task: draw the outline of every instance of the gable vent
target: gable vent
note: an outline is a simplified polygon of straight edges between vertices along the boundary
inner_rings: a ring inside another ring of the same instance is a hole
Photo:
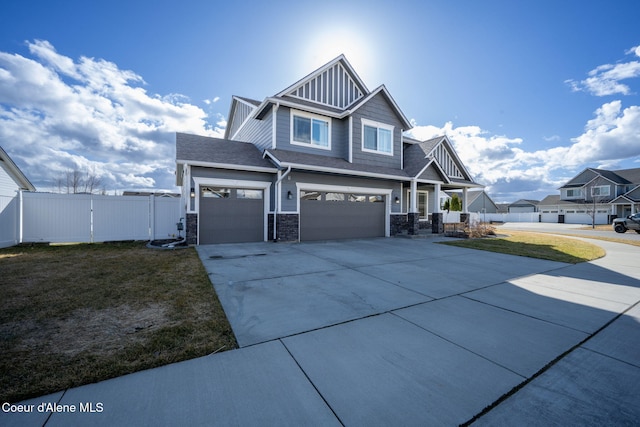
[[[343,65],[339,63],[324,71],[313,78],[305,82],[289,93],[290,96],[325,105],[338,108],[343,109],[350,105],[364,96],[358,85],[351,77]]]

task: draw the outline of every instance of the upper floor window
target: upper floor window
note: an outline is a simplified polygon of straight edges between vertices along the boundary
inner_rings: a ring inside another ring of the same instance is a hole
[[[365,119],[362,119],[362,150],[365,151],[389,155],[393,155],[393,135],[394,127],[389,125],[384,124]]]
[[[291,140],[292,144],[301,145],[308,145],[324,149],[330,149],[331,145],[330,136],[330,130],[331,126],[330,119],[315,115],[298,111],[291,110]]]
[[[580,189],[569,189],[567,190],[566,191],[566,195],[568,198],[575,197],[580,197],[582,194],[582,190]]]
[[[592,187],[591,191],[591,195],[594,196],[609,196],[610,192],[610,187],[607,185],[603,186],[596,186]]]

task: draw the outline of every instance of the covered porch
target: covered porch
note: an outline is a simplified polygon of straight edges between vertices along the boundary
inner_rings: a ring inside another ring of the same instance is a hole
[[[408,183],[404,183],[402,190],[402,212],[406,214],[406,233],[412,235],[423,233],[429,233],[440,234],[444,232],[444,223],[451,223],[466,222],[469,214],[468,206],[469,202],[468,189],[473,188],[481,188],[481,185],[469,182],[459,183],[446,183],[434,181],[412,180]],[[446,197],[445,191],[456,191],[460,192],[461,211],[457,212],[443,210],[443,203]]]

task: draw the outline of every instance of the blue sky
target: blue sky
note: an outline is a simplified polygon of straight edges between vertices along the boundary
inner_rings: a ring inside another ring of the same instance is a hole
[[[406,116],[415,124],[412,135],[424,139],[446,133],[476,180],[485,185],[496,202],[511,202],[521,198],[540,199],[549,194],[557,194],[557,188],[586,167],[618,169],[640,167],[640,4],[637,0],[433,1],[428,0],[291,2],[274,0],[270,2],[150,1],[7,1],[0,4],[0,143],[40,191],[51,190],[65,171],[77,169],[101,176],[107,192],[130,190],[174,190],[174,132],[181,131],[215,136],[223,133],[232,94],[261,100],[275,94],[343,52],[370,90],[384,83]]]

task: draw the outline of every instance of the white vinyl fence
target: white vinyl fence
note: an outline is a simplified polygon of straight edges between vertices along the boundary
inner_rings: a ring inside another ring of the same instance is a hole
[[[15,210],[23,214],[16,231],[21,237],[20,242],[50,242],[54,243],[73,242],[97,242],[127,240],[146,240],[163,239],[178,235],[177,224],[180,219],[180,198],[149,196],[109,196],[82,194],[63,194],[28,192],[22,192],[22,209]]]
[[[499,222],[540,222],[540,212],[524,212],[522,213],[479,213],[480,220],[484,222],[492,222],[490,221]]]
[[[0,195],[0,248],[12,246],[18,242],[18,220],[19,216],[18,201],[18,196],[12,196],[14,197]]]

